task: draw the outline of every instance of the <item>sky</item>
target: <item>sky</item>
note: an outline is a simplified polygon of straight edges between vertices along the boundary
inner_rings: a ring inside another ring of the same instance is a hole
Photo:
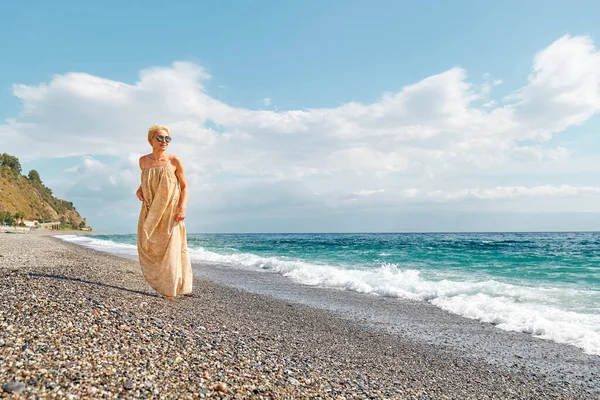
[[[593,1],[535,1],[520,2],[362,0],[244,1],[203,2],[175,1],[82,2],[81,1],[0,1],[0,151],[19,157],[25,174],[34,168],[56,196],[72,202],[96,232],[135,233],[141,204],[134,195],[140,181],[138,158],[151,150],[146,138],[148,127],[156,123],[170,126],[173,139],[168,150],[182,159],[190,189],[186,223],[188,232],[326,232],[541,231],[600,230],[600,115],[600,3]]]

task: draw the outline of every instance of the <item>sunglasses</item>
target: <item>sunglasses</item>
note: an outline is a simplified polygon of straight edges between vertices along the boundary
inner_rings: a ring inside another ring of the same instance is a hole
[[[163,142],[169,143],[169,142],[173,139],[169,136],[158,135],[160,136],[156,136],[157,141],[162,143]]]

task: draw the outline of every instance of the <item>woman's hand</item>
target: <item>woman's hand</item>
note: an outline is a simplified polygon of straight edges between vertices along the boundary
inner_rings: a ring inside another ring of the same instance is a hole
[[[180,206],[179,205],[176,209],[175,216],[175,220],[176,222],[180,222],[184,220],[186,211],[184,207]]]
[[[144,201],[143,192],[141,186],[140,186],[136,192],[136,196],[137,196],[139,200],[143,202]]]

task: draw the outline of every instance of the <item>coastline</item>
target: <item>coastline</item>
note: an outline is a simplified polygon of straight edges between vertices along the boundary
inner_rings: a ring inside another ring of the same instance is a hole
[[[428,302],[367,294],[358,292],[298,284],[279,274],[244,270],[211,263],[193,263],[195,274],[205,280],[285,301],[331,312],[335,315],[369,330],[391,334],[422,345],[433,346],[438,350],[454,354],[468,354],[469,360],[477,360],[516,373],[526,373],[540,376],[554,384],[566,384],[584,387],[600,395],[600,356],[585,353],[582,349],[575,346],[537,337],[529,333],[502,330],[492,324],[448,312]]]
[[[471,358],[466,354],[436,344],[417,341],[408,336],[371,329],[329,311],[287,300],[250,292],[247,288],[226,286],[206,277],[195,277],[194,294],[168,302],[156,296],[143,279],[136,262],[78,246],[47,235],[2,235],[0,242],[0,301],[2,313],[1,355],[8,368],[0,370],[0,385],[18,381],[24,384],[22,395],[34,397],[55,394],[59,397],[71,394],[80,398],[154,396],[158,398],[175,398],[221,396],[232,398],[340,398],[454,398],[459,399],[522,398],[598,398],[600,393],[589,391],[572,381],[553,383],[540,374],[513,371]],[[420,322],[410,319],[410,311],[405,314],[407,325]],[[589,379],[599,380],[600,376],[590,374]],[[50,235],[64,233],[54,230]],[[465,320],[454,315],[456,321]]]

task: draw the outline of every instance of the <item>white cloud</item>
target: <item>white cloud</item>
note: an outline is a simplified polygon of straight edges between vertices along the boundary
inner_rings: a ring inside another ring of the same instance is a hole
[[[486,74],[482,85],[469,83],[466,70],[455,68],[433,75],[369,104],[351,102],[332,108],[280,111],[235,108],[210,96],[204,83],[211,77],[201,66],[186,62],[142,70],[136,83],[118,82],[83,73],[67,73],[37,86],[15,85],[14,94],[23,102],[23,111],[0,126],[0,148],[26,161],[42,157],[82,156],[81,163],[64,172],[71,185],[65,194],[109,207],[115,202],[123,202],[131,219],[137,204],[133,194],[140,178],[137,158],[149,150],[145,131],[150,124],[163,123],[172,127],[171,151],[183,157],[191,187],[190,207],[200,212],[276,212],[292,208],[329,210],[344,207],[342,199],[353,199],[353,205],[393,204],[405,198],[414,202],[435,199],[443,201],[519,199],[522,210],[536,207],[527,200],[535,196],[557,196],[549,187],[559,188],[558,193],[576,192],[578,196],[596,196],[587,185],[560,186],[570,182],[513,181],[519,172],[527,176],[528,171],[571,167],[587,168],[574,161],[572,149],[546,142],[574,125],[583,124],[600,110],[600,54],[588,36],[564,36],[534,56],[533,70],[526,85],[506,97],[501,107],[493,97],[493,89],[503,82]],[[95,159],[100,155],[114,156],[121,160],[106,166]],[[271,98],[263,98],[264,105],[270,106]],[[501,171],[511,171],[512,175],[503,177]]]
[[[507,98],[516,102],[510,109],[522,126],[527,129],[522,138],[543,139],[549,139],[553,134],[561,131],[570,126],[583,123],[600,110],[600,54],[589,37],[576,37],[564,36],[536,55],[534,61],[533,72],[530,76],[528,84]]]
[[[530,187],[518,186],[506,186],[482,189],[474,188],[464,189],[452,192],[435,191],[426,194],[424,197],[439,201],[455,201],[467,199],[493,200],[506,199],[513,199],[521,197],[535,197],[543,199],[549,197],[573,197],[587,194],[600,195],[600,186],[595,186],[577,187],[569,185],[554,186],[550,185],[543,185]]]
[[[118,162],[112,165],[105,164],[89,156],[83,157],[78,165],[67,169],[66,168],[64,177],[72,183],[66,192],[66,197],[101,199],[124,200],[131,196],[135,191],[139,182],[139,176],[134,173],[138,163],[136,159],[130,155],[129,157],[123,158]]]
[[[378,189],[376,190],[362,190],[358,192],[355,193],[356,195],[361,196],[370,196],[378,193],[382,193],[385,192],[385,189]]]
[[[65,172],[74,173],[81,174],[79,175],[84,175],[98,171],[106,170],[108,166],[89,156],[85,156],[78,165],[72,167],[65,170]]]
[[[545,148],[537,145],[535,146],[516,146],[513,150],[513,158],[516,159],[520,158],[530,160],[540,160],[538,161],[549,160],[554,161],[567,159],[572,153],[566,148],[561,146],[554,148]]]

